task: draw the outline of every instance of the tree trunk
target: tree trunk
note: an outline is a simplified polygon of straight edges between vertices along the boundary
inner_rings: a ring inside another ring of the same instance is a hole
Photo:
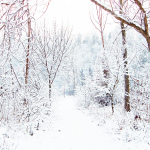
[[[51,76],[49,74],[49,101],[51,98]]]
[[[28,82],[29,66],[29,52],[30,46],[30,42],[31,38],[30,40],[31,36],[31,23],[30,14],[29,10],[30,12],[29,7],[29,3],[28,6],[27,5],[28,8],[27,9],[28,13],[27,11],[28,21],[28,43],[26,55],[26,67],[25,80],[25,84],[29,83]]]
[[[148,44],[148,47],[150,53],[150,37],[147,37],[146,40]]]
[[[128,72],[128,68],[127,64],[128,66],[127,55],[126,40],[126,32],[124,27],[124,23],[122,21],[121,23],[121,27],[122,37],[123,51],[124,68],[124,72],[125,72],[124,76],[125,86],[125,94],[124,101],[125,99],[124,107],[127,112],[131,111],[130,110],[130,98],[129,94],[130,90],[129,85],[129,77]],[[120,0],[121,9],[122,11],[122,0]],[[122,13],[121,10],[120,13]]]

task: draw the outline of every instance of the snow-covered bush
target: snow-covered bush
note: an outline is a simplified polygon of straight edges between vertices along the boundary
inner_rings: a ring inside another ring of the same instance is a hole
[[[137,69],[138,74],[134,74],[133,78],[132,79],[131,96],[131,105],[135,115],[135,117],[137,117],[139,118],[147,121],[150,122],[150,92],[149,88],[150,89],[149,72],[150,68],[149,67],[149,63],[147,64],[145,64],[145,68],[138,70],[140,71],[139,73]]]

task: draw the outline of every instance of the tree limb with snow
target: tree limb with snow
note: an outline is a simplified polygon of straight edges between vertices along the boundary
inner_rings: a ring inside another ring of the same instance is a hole
[[[121,10],[123,11],[122,14],[116,13],[120,11],[119,5],[112,5],[111,0],[110,0],[108,4],[103,3],[102,1],[92,0],[90,1],[94,3],[94,4],[100,7],[106,11],[114,17],[121,22],[122,22],[127,25],[133,28],[141,34],[142,34],[145,39],[146,39],[148,46],[149,52],[150,50],[150,38],[149,29],[150,31],[149,24],[149,17],[147,17],[148,12],[148,8],[145,7],[146,3],[150,3],[148,1],[144,3],[145,2],[141,3],[139,0],[135,0],[132,2],[128,0],[125,2],[128,2],[128,5],[126,9],[128,8],[128,11]],[[113,1],[113,3],[118,3],[115,1]],[[136,11],[135,12],[135,7],[138,10]],[[132,14],[131,12],[132,10]],[[132,16],[133,14],[133,18]]]

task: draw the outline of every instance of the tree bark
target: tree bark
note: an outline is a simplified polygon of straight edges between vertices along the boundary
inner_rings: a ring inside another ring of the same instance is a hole
[[[29,66],[29,51],[30,47],[31,33],[31,22],[30,15],[29,4],[27,6],[28,8],[27,9],[28,13],[27,11],[28,23],[28,44],[26,54],[26,66],[25,79],[25,84],[29,83],[28,82]]]
[[[127,112],[130,111],[130,96],[129,95],[130,91],[129,82],[128,67],[127,64],[128,66],[127,55],[126,40],[126,33],[124,27],[124,23],[121,23],[122,37],[123,48],[124,52],[123,53],[124,67],[124,72],[125,72],[124,76],[125,86],[125,98],[124,96],[125,104],[124,105],[125,109]]]
[[[51,98],[51,75],[49,75],[49,101]]]
[[[146,40],[148,44],[148,47],[150,53],[150,37],[147,36]]]
[[[125,72],[124,76],[125,88],[125,94],[124,101],[125,99],[124,106],[125,109],[128,113],[130,110],[130,98],[129,94],[130,90],[129,83],[128,66],[127,55],[126,38],[126,33],[125,29],[124,24],[125,23],[121,22],[121,26],[122,38],[123,52],[124,67],[124,74]],[[122,0],[120,0],[121,9],[120,14],[122,13]]]

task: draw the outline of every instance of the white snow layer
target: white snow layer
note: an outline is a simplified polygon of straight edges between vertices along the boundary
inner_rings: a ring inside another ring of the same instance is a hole
[[[13,143],[11,140],[12,145],[16,145],[15,146],[11,146],[7,149],[12,150],[67,150],[120,150],[146,150],[150,149],[150,145],[146,144],[141,141],[139,142],[141,143],[134,141],[132,142],[121,140],[117,137],[112,134],[107,130],[108,126],[103,125],[99,126],[96,121],[96,119],[94,122],[92,116],[87,115],[86,111],[84,111],[77,109],[76,104],[76,99],[72,97],[67,97],[65,98],[61,98],[55,102],[53,104],[54,116],[52,120],[51,118],[51,125],[50,125],[48,130],[40,130],[33,133],[33,137],[28,134],[15,134],[18,136],[13,139]],[[113,122],[109,122],[112,129]],[[5,140],[2,144],[4,145],[7,144]],[[0,132],[2,131],[5,132],[4,129],[1,129]],[[0,147],[4,150],[6,148]],[[8,139],[7,142],[9,142]]]

